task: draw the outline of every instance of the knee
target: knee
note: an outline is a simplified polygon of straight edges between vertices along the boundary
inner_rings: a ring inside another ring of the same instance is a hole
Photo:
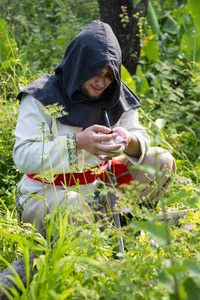
[[[157,166],[160,171],[166,170],[167,171],[174,174],[176,173],[176,163],[174,158],[169,151],[160,147],[150,147],[150,148],[145,157],[142,163],[144,164],[145,163],[154,167],[156,167]]]

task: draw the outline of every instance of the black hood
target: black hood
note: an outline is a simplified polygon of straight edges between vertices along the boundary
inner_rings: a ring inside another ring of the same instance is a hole
[[[104,115],[101,110],[107,110],[110,123],[112,126],[118,121],[124,111],[127,111],[133,108],[139,107],[139,99],[128,87],[121,79],[121,50],[117,39],[109,25],[100,21],[93,21],[90,26],[85,29],[77,36],[72,41],[67,48],[62,62],[56,67],[54,76],[49,75],[45,75],[35,81],[17,95],[17,99],[21,100],[22,93],[30,94],[45,105],[56,103],[62,104],[68,114],[58,119],[63,124],[80,127],[87,127],[96,124],[105,125]],[[110,66],[114,73],[114,80],[104,92],[101,97],[95,100],[89,98],[78,91],[79,87],[84,83],[106,67]]]

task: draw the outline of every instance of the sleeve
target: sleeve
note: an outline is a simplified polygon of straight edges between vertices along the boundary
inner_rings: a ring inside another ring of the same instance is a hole
[[[126,129],[131,134],[135,135],[139,141],[140,143],[141,151],[141,155],[139,158],[135,157],[132,157],[126,154],[125,154],[128,159],[134,164],[136,165],[140,163],[143,159],[150,146],[150,139],[143,126],[141,125],[140,125],[138,117],[138,109],[133,109],[129,111],[124,113],[121,118],[119,126],[120,126]]]
[[[42,171],[53,169],[58,173],[64,172],[69,173],[73,164],[72,159],[76,161],[77,159],[76,153],[75,136],[70,135],[56,136],[54,132],[56,128],[53,129],[53,121],[55,124],[55,120],[52,117],[48,115],[42,110],[43,104],[31,96],[27,94],[21,101],[19,109],[19,114],[15,132],[16,141],[13,150],[13,158],[15,163],[19,170],[27,174],[38,173]]]

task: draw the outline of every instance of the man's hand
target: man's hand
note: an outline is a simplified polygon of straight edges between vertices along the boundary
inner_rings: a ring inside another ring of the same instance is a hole
[[[77,149],[83,149],[92,154],[100,158],[102,157],[103,160],[107,160],[112,159],[112,157],[118,156],[120,152],[121,144],[106,144],[113,140],[117,137],[117,133],[111,133],[111,129],[108,128],[104,126],[98,125],[93,125],[80,132],[76,134],[77,144]]]

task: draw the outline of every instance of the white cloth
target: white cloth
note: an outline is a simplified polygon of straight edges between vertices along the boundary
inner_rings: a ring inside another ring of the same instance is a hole
[[[39,101],[30,95],[25,95],[21,102],[19,109],[19,116],[15,132],[16,140],[13,151],[13,158],[18,169],[26,174],[38,173],[44,170],[54,170],[58,173],[70,173],[69,156],[67,145],[66,136],[71,133],[76,133],[81,132],[83,128],[64,125],[57,120],[46,114],[42,111],[43,104]],[[113,127],[122,127],[129,131],[132,134],[136,136],[140,143],[142,155],[139,158],[127,156],[128,159],[134,164],[139,164],[148,150],[150,144],[150,140],[144,128],[139,123],[137,109],[133,109],[127,112],[124,112],[120,119]],[[77,150],[77,159],[80,172],[84,171],[85,168],[92,167],[100,165],[103,162],[95,156],[84,150]],[[25,174],[19,185],[20,193],[24,195],[36,193],[42,189],[43,185],[42,183],[29,178]],[[21,197],[24,199],[27,197]]]

